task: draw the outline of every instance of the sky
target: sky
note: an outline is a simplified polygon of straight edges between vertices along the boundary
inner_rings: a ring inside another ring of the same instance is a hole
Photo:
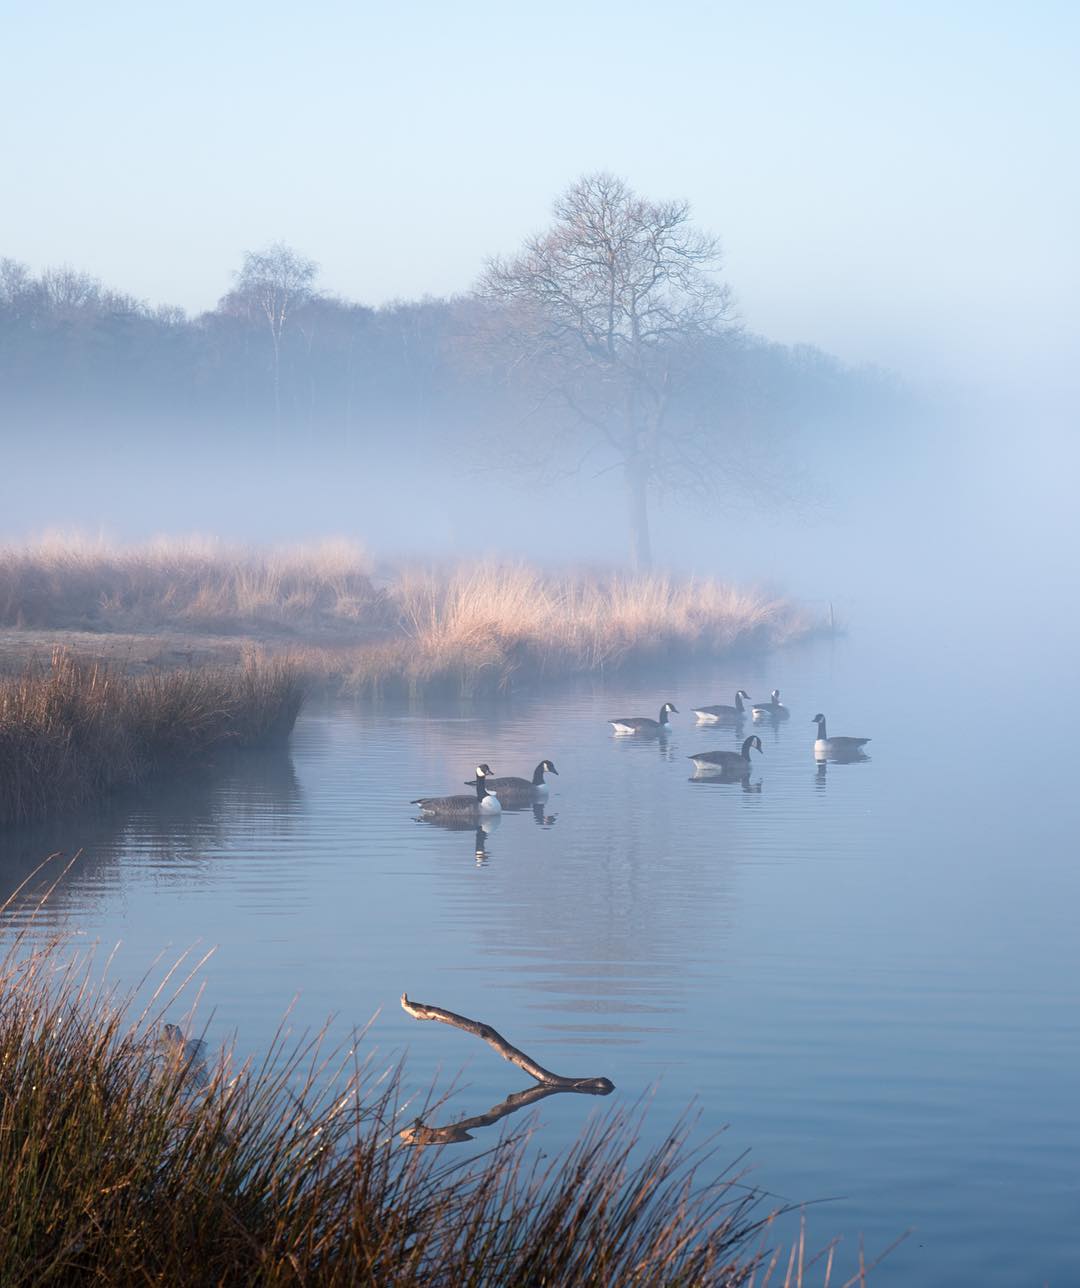
[[[722,236],[726,274],[747,327],[781,341],[814,343],[850,361],[880,363],[930,383],[991,384],[1010,391],[1076,389],[1080,190],[1075,124],[1080,120],[1080,5],[1070,2],[952,2],[638,3],[332,3],[85,3],[0,1],[6,53],[0,87],[0,251],[37,269],[67,262],[147,301],[207,309],[226,291],[244,253],[281,238],[320,262],[323,287],[366,303],[466,291],[488,255],[510,251],[548,222],[553,196],[584,171],[611,169],[648,197],[686,197],[699,224]]]

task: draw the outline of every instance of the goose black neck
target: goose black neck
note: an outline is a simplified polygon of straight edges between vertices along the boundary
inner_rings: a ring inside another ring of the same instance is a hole
[[[665,706],[660,711],[658,721],[659,725],[664,725],[668,723],[668,713]]]
[[[542,761],[535,769],[532,778],[532,784],[536,786],[544,785],[544,765]]]
[[[817,721],[818,731],[818,739],[823,741],[827,739],[826,726],[826,721],[824,717],[820,717]]]
[[[486,788],[484,776],[478,776],[476,780],[476,797],[478,801],[482,801],[489,794]]]
[[[754,735],[751,735],[744,740],[742,745],[741,754],[744,759],[748,761],[750,760],[750,749],[754,741]]]
[[[744,713],[744,707],[742,697],[740,692],[737,692],[735,696],[735,710],[739,713]]]

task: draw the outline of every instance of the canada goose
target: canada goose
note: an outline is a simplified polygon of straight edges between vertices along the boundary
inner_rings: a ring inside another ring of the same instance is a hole
[[[722,723],[729,723],[737,720],[745,714],[743,699],[750,701],[749,695],[745,690],[741,689],[736,692],[734,706],[722,705],[715,705],[693,709],[699,723],[703,724]]]
[[[790,714],[789,710],[780,703],[780,692],[777,688],[771,691],[771,700],[767,703],[755,703],[752,707],[752,719],[759,720],[767,717],[776,720],[789,718]]]
[[[501,812],[501,805],[496,795],[488,792],[485,785],[486,779],[492,775],[492,771],[487,764],[477,765],[475,782],[476,786],[475,795],[457,795],[444,797],[415,799],[409,803],[419,806],[422,814],[444,817],[454,817],[465,818]]]
[[[671,727],[668,718],[669,713],[678,713],[677,709],[671,702],[665,702],[660,711],[658,720],[642,717],[616,718],[609,721],[613,726],[616,732],[620,734],[656,734],[669,732]]]
[[[525,778],[512,776],[487,778],[485,785],[489,791],[494,793],[504,802],[530,803],[548,799],[549,788],[544,778],[545,771],[558,776],[558,772],[551,760],[545,759],[537,765],[530,780]],[[467,786],[475,786],[477,779],[466,781]]]
[[[759,736],[752,735],[743,740],[741,752],[725,750],[703,752],[690,756],[696,771],[721,771],[741,774],[747,772],[750,765],[750,750],[764,751]]]
[[[818,732],[814,747],[815,755],[833,754],[848,755],[857,752],[872,739],[841,736],[828,738],[826,730],[826,719],[823,714],[819,713],[812,718],[812,722],[817,724]]]

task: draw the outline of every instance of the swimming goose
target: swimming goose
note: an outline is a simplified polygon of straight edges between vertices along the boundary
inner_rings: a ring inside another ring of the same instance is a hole
[[[671,702],[665,702],[660,711],[658,720],[642,717],[616,718],[609,721],[613,726],[616,732],[622,734],[655,734],[669,732],[671,727],[668,718],[669,713],[678,713],[677,709]]]
[[[745,690],[739,689],[735,695],[735,706],[730,706],[722,704],[693,709],[699,723],[705,724],[726,722],[728,723],[737,720],[745,714],[743,699],[750,701],[749,695]]]
[[[489,791],[494,793],[504,802],[512,801],[526,803],[546,800],[549,793],[549,787],[544,778],[545,772],[552,773],[558,776],[558,772],[551,760],[545,759],[536,766],[531,779],[511,776],[487,778],[485,785]],[[466,781],[467,786],[476,786],[477,779]]]
[[[742,773],[747,772],[751,763],[750,756],[751,748],[763,753],[761,739],[754,734],[744,739],[740,753],[727,750],[701,752],[689,757],[694,764],[696,771],[720,771]]]
[[[752,718],[757,721],[765,718],[780,719],[787,719],[790,715],[789,710],[780,703],[780,692],[777,688],[771,691],[771,700],[767,703],[756,703],[751,706]]]
[[[823,714],[819,713],[813,717],[812,722],[817,724],[818,734],[814,746],[815,755],[830,754],[850,754],[858,751],[872,739],[842,736],[827,737],[826,728],[826,719]]]
[[[485,782],[493,774],[488,764],[481,764],[476,768],[475,795],[458,795],[434,798],[418,798],[409,803],[419,806],[422,814],[462,818],[474,817],[501,812],[501,805],[497,796],[487,791]]]

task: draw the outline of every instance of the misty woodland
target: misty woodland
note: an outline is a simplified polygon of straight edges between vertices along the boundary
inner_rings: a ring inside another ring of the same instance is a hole
[[[720,241],[695,226],[687,202],[642,199],[618,178],[602,173],[580,178],[557,199],[549,229],[526,240],[516,256],[490,260],[467,296],[399,302],[377,308],[341,298],[321,281],[316,261],[282,242],[246,254],[215,309],[192,318],[175,308],[148,305],[67,266],[35,274],[12,258],[0,259],[0,411],[19,436],[50,435],[55,451],[83,452],[91,424],[96,454],[155,447],[162,464],[208,452],[223,467],[243,464],[252,454],[319,455],[356,475],[359,489],[376,455],[421,453],[434,466],[450,458],[546,481],[584,469],[617,489],[635,566],[651,563],[649,503],[666,496],[707,506],[737,494],[775,502],[800,493],[810,439],[818,459],[884,427],[904,403],[896,383],[878,371],[849,369],[812,347],[784,347],[751,334],[740,324],[736,296],[722,278]]]

